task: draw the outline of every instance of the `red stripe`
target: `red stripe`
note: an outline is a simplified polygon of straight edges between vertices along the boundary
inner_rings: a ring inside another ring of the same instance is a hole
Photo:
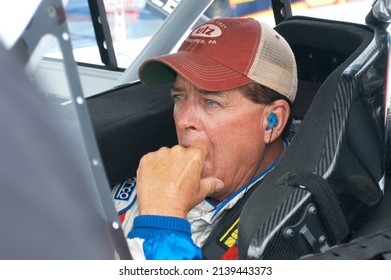
[[[120,214],[119,216],[119,220],[122,224],[124,220],[126,215],[126,212],[124,212]]]
[[[229,248],[224,254],[221,258],[223,260],[237,260],[238,258],[238,249],[236,245],[235,244]]]

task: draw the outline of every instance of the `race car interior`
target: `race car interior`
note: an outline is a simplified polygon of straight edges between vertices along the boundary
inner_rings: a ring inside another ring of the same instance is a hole
[[[275,168],[260,182],[256,184],[241,209],[237,242],[240,259],[391,259],[391,188],[390,184],[391,158],[391,125],[389,108],[390,96],[390,46],[389,25],[391,21],[389,0],[375,0],[366,18],[366,24],[361,24],[303,16],[292,16],[290,0],[271,0],[277,30],[289,43],[296,57],[299,82],[297,96],[292,108],[292,119],[289,136],[290,145]],[[102,227],[108,247],[114,249],[117,258],[124,259],[131,258],[110,194],[110,188],[126,179],[135,176],[141,156],[164,146],[170,147],[177,144],[176,132],[172,113],[174,105],[170,95],[171,85],[147,86],[133,79],[88,96],[83,91],[77,64],[74,58],[61,0],[42,0],[25,30],[11,51],[17,53],[24,63],[27,71],[34,72],[39,60],[61,64],[61,75],[68,81],[67,96],[62,95],[63,83],[53,78],[53,92],[43,92],[49,102],[66,120],[58,126],[72,132],[70,139],[75,140],[79,162],[87,178],[89,195],[95,199],[92,206],[103,220]],[[96,38],[108,70],[118,71],[110,40],[105,37],[109,31],[101,1],[88,0],[90,9],[94,8],[93,19],[99,34]],[[41,38],[54,37],[61,50],[61,59],[43,57],[40,51]],[[209,19],[202,13],[211,5],[204,0],[200,17],[194,16],[193,25]],[[123,81],[129,69],[136,74],[131,64],[117,81]],[[179,22],[186,21],[186,14],[179,15]],[[177,11],[183,11],[186,7],[178,3]],[[55,68],[51,77],[55,78],[59,68]],[[96,73],[95,81],[103,77]],[[51,224],[47,223],[49,237]],[[194,1],[185,1],[189,4],[196,5]],[[171,47],[179,42],[169,42]],[[50,80],[42,74],[43,81]],[[181,38],[183,33],[174,35]]]
[[[278,164],[265,179],[257,184],[241,210],[237,241],[240,259],[384,259],[391,258],[391,210],[389,172],[391,166],[389,126],[387,82],[390,57],[389,52],[390,38],[387,30],[391,17],[376,16],[373,9],[367,13],[366,24],[360,24],[300,16],[292,16],[289,7],[289,1],[272,0],[276,23],[276,29],[290,44],[297,61],[299,83],[297,97],[292,107],[292,121],[288,138],[292,142]],[[77,124],[79,146],[84,148],[82,155],[88,174],[96,185],[100,210],[104,211],[116,248],[121,247],[123,258],[129,258],[125,239],[120,227],[108,189],[126,179],[135,176],[139,161],[142,156],[163,146],[174,146],[177,142],[172,112],[174,106],[170,96],[170,85],[146,86],[137,81],[119,85],[84,99],[79,95],[82,91],[63,14],[56,9],[59,1],[45,0],[46,5],[40,5],[17,46],[27,54],[37,47],[41,38],[49,34],[56,37],[63,51],[64,73],[69,76],[71,96],[58,100],[51,100],[66,117],[72,113],[72,120]]]
[[[305,17],[293,16],[286,19],[276,26],[276,30],[282,34],[291,46],[297,59],[299,82],[297,98],[292,109],[291,144],[280,163],[258,187],[245,205],[241,215],[239,230],[239,258],[244,259],[294,259],[319,256],[339,244],[347,243],[363,234],[368,235],[391,226],[390,218],[385,216],[391,203],[381,203],[388,181],[386,177],[384,110],[384,95],[388,41],[383,25],[362,25]],[[95,133],[110,185],[114,185],[130,177],[135,176],[139,160],[143,154],[163,146],[171,146],[177,143],[172,116],[173,105],[169,95],[170,85],[158,86],[145,86],[138,82],[121,86],[87,99]]]

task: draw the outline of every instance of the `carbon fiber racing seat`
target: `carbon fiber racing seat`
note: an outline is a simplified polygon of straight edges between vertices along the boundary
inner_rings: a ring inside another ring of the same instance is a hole
[[[243,208],[239,224],[239,233],[238,246],[240,259],[296,259],[326,251],[333,246],[347,242],[355,231],[369,219],[383,197],[385,172],[384,94],[387,46],[387,37],[381,31],[368,26],[302,17],[290,17],[275,28],[291,45],[297,60],[299,80],[298,96],[292,108],[294,135],[290,146],[276,167],[257,187]]]

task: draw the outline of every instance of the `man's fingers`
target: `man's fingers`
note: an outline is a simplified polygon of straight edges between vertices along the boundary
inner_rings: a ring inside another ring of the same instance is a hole
[[[208,152],[207,142],[201,139],[197,139],[193,141],[191,145],[191,148],[200,150],[201,152],[202,157],[205,158]]]
[[[224,188],[224,184],[223,181],[217,178],[211,177],[206,177],[208,178],[201,179],[200,186],[200,190],[204,195],[204,197],[207,197],[219,191]]]

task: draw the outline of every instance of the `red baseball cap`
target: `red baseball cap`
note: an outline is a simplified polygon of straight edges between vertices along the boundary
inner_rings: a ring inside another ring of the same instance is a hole
[[[264,23],[248,18],[222,18],[211,20],[195,28],[185,40],[179,49],[177,53],[160,56],[146,60],[139,68],[139,78],[145,84],[154,85],[167,83],[175,81],[177,72],[198,87],[210,91],[222,91],[236,88],[254,82],[270,88],[285,96],[293,103],[297,88],[297,72],[295,59],[292,51],[287,42],[273,29]]]

